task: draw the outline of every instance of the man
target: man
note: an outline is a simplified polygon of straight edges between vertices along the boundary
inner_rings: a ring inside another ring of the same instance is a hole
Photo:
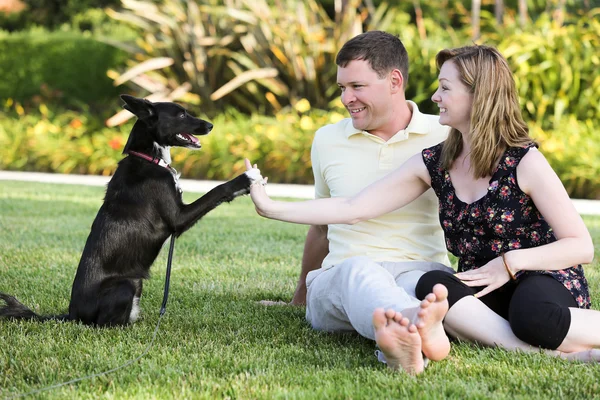
[[[438,202],[431,189],[411,204],[381,217],[351,225],[310,226],[306,240],[299,283],[291,304],[302,304],[307,300],[306,318],[315,329],[330,331],[356,330],[362,335],[376,341],[391,368],[401,368],[412,373],[420,373],[425,365],[421,351],[432,360],[441,359],[447,355],[450,346],[440,323],[447,310],[446,292],[438,289],[422,303],[416,299],[414,289],[418,280],[425,272],[436,269],[449,270],[446,250],[437,215]],[[371,31],[354,37],[343,46],[336,58],[338,68],[337,81],[341,91],[341,100],[350,113],[350,118],[317,130],[311,151],[316,197],[350,197],[399,166],[411,156],[444,140],[448,129],[438,124],[438,117],[422,114],[414,103],[406,100],[404,94],[408,72],[408,56],[402,43],[396,36],[380,31]]]

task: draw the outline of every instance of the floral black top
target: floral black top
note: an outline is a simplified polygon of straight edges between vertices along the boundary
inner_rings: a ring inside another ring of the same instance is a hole
[[[516,176],[516,168],[522,158],[533,145],[521,148],[509,148],[503,155],[490,181],[487,194],[478,200],[468,204],[462,201],[456,196],[449,172],[441,168],[442,143],[422,151],[422,157],[431,177],[431,184],[439,200],[439,217],[445,236],[447,249],[458,258],[458,271],[462,272],[481,267],[504,252],[516,249],[536,247],[556,241],[552,229],[537,209],[531,198],[519,188]],[[521,277],[531,274],[544,274],[549,275],[561,282],[572,294],[580,308],[590,308],[591,301],[587,282],[581,264],[566,269],[555,271],[518,271],[517,282]]]

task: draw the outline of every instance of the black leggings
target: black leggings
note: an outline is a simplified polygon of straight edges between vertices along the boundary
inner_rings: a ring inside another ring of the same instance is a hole
[[[562,343],[568,332],[571,321],[570,307],[577,308],[577,304],[571,293],[559,282],[549,275],[532,274],[520,278],[517,284],[511,281],[500,288],[480,298],[480,300],[496,313],[508,321],[514,334],[523,341],[531,345],[554,350]],[[419,299],[423,299],[427,294],[431,293],[434,285],[440,283],[448,288],[448,299],[450,307],[465,296],[471,296],[483,289],[483,287],[469,287],[453,275],[444,271],[430,271],[423,275],[418,282],[416,288],[416,294]]]

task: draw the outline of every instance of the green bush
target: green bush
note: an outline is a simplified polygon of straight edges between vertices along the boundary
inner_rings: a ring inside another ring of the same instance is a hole
[[[174,167],[183,173],[183,178],[225,180],[244,170],[243,159],[248,158],[260,164],[261,170],[270,182],[309,184],[313,183],[310,159],[310,149],[315,130],[322,125],[336,122],[345,117],[345,112],[341,110],[329,112],[311,108],[307,100],[300,100],[294,108],[287,108],[273,117],[257,115],[248,116],[234,111],[228,111],[210,121],[216,126],[211,134],[201,137],[202,149],[198,151],[174,148],[172,152]],[[111,175],[115,170],[132,125],[132,121],[117,128],[103,127],[103,120],[69,110],[50,110],[44,105],[26,111],[21,105],[8,102],[0,116],[0,169],[70,173]],[[530,125],[532,135],[540,142],[542,150],[572,196],[576,198],[600,199],[600,142],[592,120],[581,122],[572,117],[562,120],[556,131],[544,130],[536,122]]]
[[[600,120],[600,74],[600,59],[597,52],[600,47],[600,9],[596,9],[582,15],[569,15],[562,26],[547,15],[541,17],[524,31],[517,27],[514,21],[501,30],[487,34],[482,40],[497,47],[507,59],[513,70],[524,114],[526,120],[534,121],[545,129],[557,131],[562,119],[573,117],[579,121]]]
[[[80,108],[90,107],[94,109],[112,102],[123,89],[114,87],[111,80],[107,75],[107,70],[123,64],[127,57],[124,51],[77,32],[50,32],[40,29],[26,32],[0,35],[0,71],[4,79],[0,80],[0,99],[11,99],[21,102],[31,101],[32,97],[51,93],[52,100],[68,106]]]
[[[338,121],[344,117],[341,113],[311,110],[307,100],[300,100],[295,109],[287,109],[274,117],[256,115],[249,117],[232,110],[212,120],[216,127],[210,135],[201,137],[202,150],[194,152],[186,149],[172,149],[173,165],[187,178],[224,180],[244,170],[243,158],[247,157],[261,163],[261,167],[271,182],[312,183],[310,149],[314,132],[319,126]],[[114,172],[133,122],[128,123],[117,128],[105,128],[102,121],[89,115],[63,109],[51,110],[44,105],[27,110],[17,103],[8,102],[4,107],[4,113],[0,114],[0,169],[68,173],[109,175]]]
[[[600,200],[600,137],[597,124],[592,120],[579,121],[571,115],[561,119],[554,130],[543,130],[539,124],[530,124],[531,134],[540,143],[540,148],[564,184],[571,197],[578,198],[596,199]]]
[[[104,9],[95,8],[91,8],[75,15],[71,20],[69,24],[61,27],[62,30],[68,29],[76,32],[78,31],[85,35],[91,35],[101,41],[106,41],[112,43],[117,40],[121,41],[128,40],[135,41],[139,34],[127,25],[110,18]]]
[[[127,127],[108,129],[104,127],[103,120],[93,117],[89,114],[63,109],[49,109],[44,103],[35,108],[26,108],[9,100],[4,106],[5,112],[0,115],[0,169],[49,172],[107,175],[112,174],[116,168],[124,143]]]
[[[128,79],[162,88],[155,95],[170,98],[174,89],[189,85],[186,100],[196,105],[201,97],[203,112],[215,120],[215,132],[202,139],[204,149],[199,152],[173,150],[175,165],[186,177],[202,179],[227,179],[244,168],[241,161],[245,156],[260,161],[271,182],[312,183],[309,155],[314,129],[341,117],[346,112],[328,113],[318,108],[339,108],[339,97],[336,92],[334,55],[345,37],[361,30],[364,23],[382,22],[373,26],[398,34],[406,45],[411,61],[407,97],[416,101],[423,112],[438,113],[430,97],[438,85],[434,56],[440,49],[471,44],[468,12],[455,1],[454,16],[463,20],[460,30],[445,26],[426,16],[415,26],[411,14],[380,9],[374,18],[365,14],[368,7],[343,14],[335,25],[315,1],[300,3],[285,1],[286,8],[296,4],[296,14],[288,17],[266,8],[271,1],[231,0],[205,0],[196,8],[183,8],[184,0],[164,0],[172,6],[168,12],[149,2],[138,2],[145,20],[137,23],[148,30],[138,41],[129,66],[145,61],[156,62],[156,57],[172,58],[173,66],[158,72],[150,65],[142,72],[147,80],[131,75]],[[78,33],[41,31],[15,35],[0,35],[0,71],[11,78],[0,82],[0,99],[8,98],[6,114],[0,117],[1,144],[0,168],[109,174],[113,172],[130,125],[108,130],[103,125],[107,112],[118,108],[117,94],[123,90],[111,85],[105,70],[126,60],[126,54]],[[482,13],[482,38],[477,42],[497,46],[513,69],[523,111],[532,133],[573,197],[600,198],[600,136],[595,125],[600,119],[600,59],[596,53],[600,45],[599,8],[554,20],[550,12],[539,16],[523,30],[512,13],[507,13],[501,27],[487,10]],[[204,107],[218,88],[227,87],[233,76],[247,77],[211,107]],[[80,29],[87,24],[96,32],[102,30],[103,15],[89,11],[77,23]],[[252,79],[254,72],[278,70],[276,77]],[[88,113],[66,112],[59,106],[76,104]],[[306,11],[314,9],[311,21],[302,18]],[[117,14],[124,19],[133,19],[136,13]],[[280,19],[270,26],[267,16]],[[105,103],[105,107],[89,108],[98,103]],[[141,96],[152,90],[140,90]],[[288,33],[299,31],[293,38]],[[235,3],[246,8],[231,7]],[[53,104],[51,112],[45,104]]]
[[[296,103],[296,107],[283,110],[274,117],[261,116],[256,114],[249,116],[230,111],[218,116],[213,121],[215,128],[211,134],[201,139],[203,148],[198,152],[191,153],[187,150],[173,149],[173,162],[181,167],[181,171],[185,177],[212,179],[228,179],[234,174],[245,170],[243,158],[248,158],[260,164],[261,171],[274,183],[294,183],[305,184],[313,182],[310,158],[310,150],[315,131],[321,126],[341,120],[346,116],[342,111],[327,112],[317,109],[311,109],[307,100],[303,99]]]
[[[418,27],[410,22],[410,16],[405,13],[397,13],[388,31],[397,35],[405,45],[409,58],[410,65],[408,83],[406,90],[406,98],[415,101],[423,112],[436,115],[440,112],[438,106],[430,100],[437,87],[437,78],[438,72],[435,60],[435,56],[441,49],[465,45],[468,41],[467,33],[463,31],[455,31],[451,28],[445,28],[428,18],[423,20],[423,31],[419,32]]]

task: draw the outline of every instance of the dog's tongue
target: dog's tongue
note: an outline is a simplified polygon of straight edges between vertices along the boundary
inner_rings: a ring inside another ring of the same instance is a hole
[[[199,142],[199,140],[194,136],[190,134],[186,133],[181,133],[181,135],[188,139],[191,142],[195,144]]]

